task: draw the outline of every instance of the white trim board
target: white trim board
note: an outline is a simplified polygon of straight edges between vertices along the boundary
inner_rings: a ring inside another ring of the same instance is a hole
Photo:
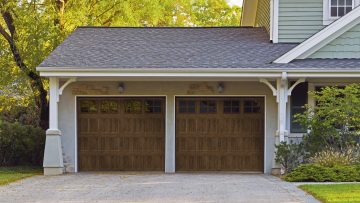
[[[308,57],[323,47],[343,34],[352,28],[360,23],[360,7],[357,7],[347,14],[326,27],[288,52],[274,61],[274,63],[288,63],[296,59],[304,59]]]

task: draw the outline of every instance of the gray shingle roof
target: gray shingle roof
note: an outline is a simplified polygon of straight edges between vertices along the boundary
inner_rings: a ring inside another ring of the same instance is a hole
[[[275,68],[312,68],[316,69],[333,68],[360,68],[360,60],[335,60],[337,59],[325,60],[318,59],[312,60],[298,60],[290,64],[274,64],[270,63],[297,45],[295,44],[273,44],[269,42],[269,37],[265,30],[261,28],[227,27],[211,28],[121,28],[79,27],[41,63],[39,67],[82,68],[166,68]]]

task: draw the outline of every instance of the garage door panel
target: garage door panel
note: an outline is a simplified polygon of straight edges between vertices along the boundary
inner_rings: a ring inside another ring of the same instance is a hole
[[[239,98],[176,98],[176,105],[176,170],[182,171],[263,171],[264,123],[264,98]],[[183,113],[186,109],[186,102],[191,101],[192,111]]]
[[[79,98],[78,105],[78,146],[79,170],[84,171],[109,171],[124,170],[128,171],[149,170],[164,170],[165,117],[164,106],[165,102],[164,98]]]

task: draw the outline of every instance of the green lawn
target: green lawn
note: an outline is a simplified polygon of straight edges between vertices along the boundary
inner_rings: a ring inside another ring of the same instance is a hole
[[[309,193],[321,201],[327,203],[346,203],[344,202],[351,203],[360,203],[360,184],[331,184],[333,185],[325,184],[312,184],[310,185],[303,185],[299,186],[300,188]]]
[[[40,175],[42,174],[42,170],[41,168],[27,167],[0,167],[0,185],[4,185],[15,181],[29,177],[36,175]]]

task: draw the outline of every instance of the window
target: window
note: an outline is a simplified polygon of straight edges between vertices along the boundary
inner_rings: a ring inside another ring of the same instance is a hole
[[[200,101],[200,113],[216,113],[217,111],[217,105],[216,101]]]
[[[145,112],[148,113],[161,113],[161,111],[162,101],[158,99],[153,99],[151,100],[146,100],[145,103]]]
[[[345,15],[351,11],[354,8],[360,5],[360,0],[323,0],[323,25],[328,25],[337,19]]]
[[[297,121],[296,123],[295,115],[298,114],[303,113],[305,110],[304,106],[308,103],[308,84],[306,83],[302,83],[298,85],[294,88],[294,89],[291,96],[290,107],[290,129],[291,133],[305,133],[306,131]]]
[[[98,111],[97,102],[94,100],[83,100],[85,101],[80,101],[80,111],[83,113],[96,113]]]
[[[195,106],[196,102],[194,101],[190,101],[180,100],[178,106],[179,104],[179,113],[195,113],[196,105]]]
[[[350,12],[353,8],[353,0],[329,0],[331,1],[330,6],[330,15],[332,18],[336,18],[341,17]]]
[[[259,113],[260,111],[260,105],[258,101],[254,100],[245,100],[244,103],[244,113]]]
[[[236,100],[225,100],[224,103],[224,113],[240,113],[240,101]]]
[[[142,111],[142,101],[140,100],[126,100],[125,103],[125,112],[128,113],[141,113]]]
[[[109,100],[110,101],[101,101],[100,106],[100,112],[103,113],[117,113],[118,111],[118,105],[117,101],[113,101]]]

